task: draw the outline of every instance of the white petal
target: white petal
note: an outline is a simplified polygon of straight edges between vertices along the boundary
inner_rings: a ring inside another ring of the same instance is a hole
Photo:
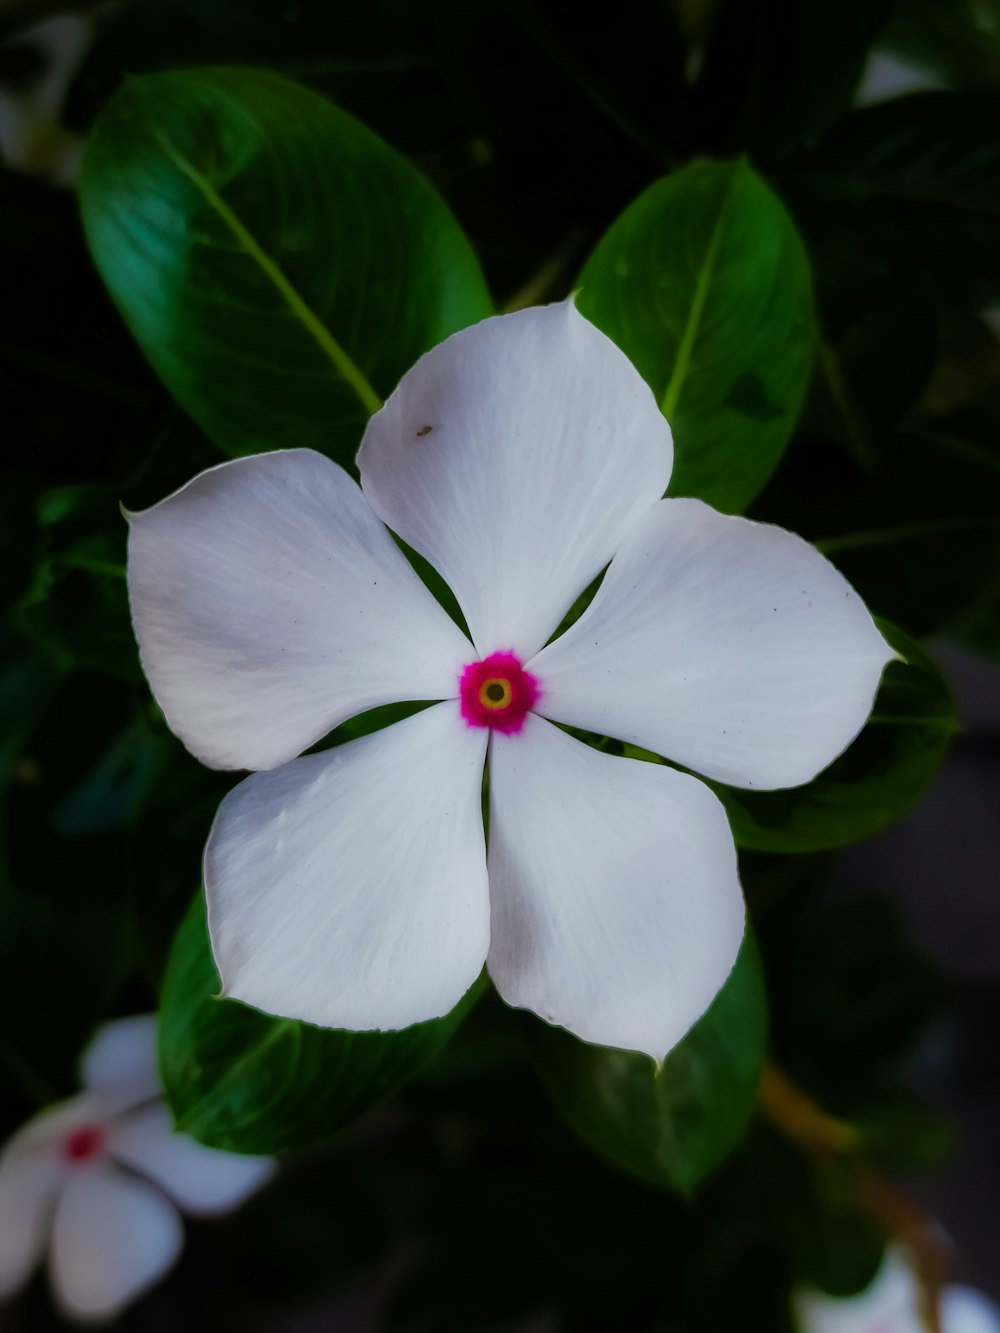
[[[81,1062],[81,1077],[85,1087],[119,1110],[162,1095],[157,1056],[157,1014],[133,1016],[108,1023],[99,1030],[87,1048]]]
[[[13,1143],[0,1159],[0,1302],[10,1296],[25,1283],[43,1254],[48,1237],[51,1209],[62,1177],[57,1149],[38,1146],[18,1151]]]
[[[492,907],[492,936],[488,968],[502,997],[591,1042],[642,1051],[660,1060],[707,1009],[733,967],[743,935],[744,909],[731,833],[721,804],[702,782],[669,768],[601,754],[530,714],[522,731],[514,736],[495,735],[491,744],[489,873]]]
[[[57,1302],[69,1316],[86,1319],[110,1318],[157,1281],[175,1261],[183,1245],[181,1222],[173,1205],[154,1187],[109,1165],[75,1172],[69,1180],[56,1207],[50,1262],[50,1276]]]
[[[830,563],[803,540],[779,528],[719,514],[697,500],[663,500],[643,517],[615,557],[591,606],[573,626],[528,664],[542,687],[538,710],[551,719],[633,742],[723,782],[742,787],[779,788],[806,783],[843,751],[868,718],[883,668],[894,657],[856,593]]]
[[[942,1292],[941,1307],[942,1333],[1000,1333],[1000,1309],[981,1292],[962,1286],[952,1286]]]
[[[206,849],[205,874],[210,934],[226,993],[267,1011],[328,1026],[356,1029],[397,1028],[447,1013],[479,974],[487,952],[489,923],[481,790],[487,731],[465,727],[455,702],[447,702],[347,745],[296,760],[275,772],[254,775],[236,787],[222,803]]]
[[[920,1316],[920,1290],[905,1251],[899,1246],[889,1246],[879,1269],[869,1286],[853,1297],[835,1297],[811,1288],[796,1289],[792,1294],[792,1305],[800,1333],[924,1333],[924,1323]]]
[[[387,524],[433,564],[455,592],[481,654],[508,649],[525,658],[545,643],[577,596],[608,562],[634,518],[665,492],[672,461],[671,433],[650,391],[623,353],[567,302],[490,319],[456,334],[425,355],[405,377],[384,407],[369,422],[358,457],[365,495]]]
[[[169,1111],[161,1102],[121,1117],[109,1130],[108,1150],[112,1157],[155,1181],[182,1209],[193,1213],[208,1214],[221,1213],[234,1208],[262,1185],[274,1169],[273,1159],[217,1150],[204,1145],[185,1134],[174,1131]]]
[[[197,757],[217,768],[270,769],[295,756],[343,720],[370,707],[396,701],[456,697],[459,671],[471,653],[467,640],[425,589],[345,471],[312,450],[289,450],[235,460],[204,472],[159,505],[130,516],[129,583],[133,620],[146,675],[171,728]]]
[[[107,1104],[101,1096],[85,1092],[46,1107],[24,1124],[8,1142],[4,1151],[8,1155],[41,1148],[55,1148],[76,1129],[89,1124],[103,1124],[107,1115]]]

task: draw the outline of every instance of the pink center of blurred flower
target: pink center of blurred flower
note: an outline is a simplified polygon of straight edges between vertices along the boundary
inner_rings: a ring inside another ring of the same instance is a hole
[[[460,681],[460,696],[462,716],[469,726],[487,727],[508,734],[520,731],[526,715],[540,697],[540,686],[535,676],[524,670],[514,652],[495,652],[482,660],[470,663],[464,668]]]
[[[91,1161],[102,1153],[104,1145],[105,1135],[103,1128],[97,1125],[86,1125],[75,1130],[67,1136],[63,1143],[63,1155],[66,1161],[76,1164]]]

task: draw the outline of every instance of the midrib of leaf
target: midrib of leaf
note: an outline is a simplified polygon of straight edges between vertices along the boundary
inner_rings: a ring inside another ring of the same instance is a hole
[[[153,136],[176,167],[187,177],[280,294],[290,309],[354,392],[368,413],[372,414],[381,408],[382,401],[359,368],[285,275],[276,262],[267,254],[247,227],[221,196],[207,177],[175,149],[163,133],[154,127],[152,131]]]
[[[204,1116],[206,1108],[210,1111],[220,1104],[224,1105],[229,1088],[238,1084],[245,1070],[255,1064],[268,1049],[290,1033],[297,1036],[297,1025],[293,1020],[281,1019],[274,1022],[266,1037],[229,1066],[222,1078],[215,1082],[209,1092],[198,1100],[196,1104]],[[183,1128],[189,1124],[196,1124],[199,1116],[188,1113],[177,1119],[177,1128]]]
[[[873,457],[856,409],[852,401],[838,354],[822,336],[817,336],[816,343],[818,361],[832,398],[844,421],[847,430],[848,442],[857,460],[865,467],[871,466]]]
[[[735,171],[730,179],[720,205],[717,217],[697,276],[695,290],[670,379],[661,401],[661,411],[669,421],[676,410],[687,375],[714,272],[715,264],[723,233],[723,223],[735,176]]]

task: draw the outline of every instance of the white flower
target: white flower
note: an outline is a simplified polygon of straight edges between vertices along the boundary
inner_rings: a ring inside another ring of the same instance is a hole
[[[58,14],[20,32],[8,47],[27,50],[38,56],[42,64],[42,76],[23,92],[0,87],[0,155],[6,168],[38,176],[60,186],[74,187],[77,181],[83,148],[83,137],[62,125],[62,117],[69,90],[92,38],[94,23],[92,18],[74,14]]]
[[[662,499],[673,462],[670,430],[645,383],[617,347],[566,303],[487,320],[452,337],[422,358],[368,425],[359,454],[362,488],[323,456],[302,449],[239,459],[204,472],[168,499],[130,518],[129,590],[144,669],[172,730],[210,766],[258,770],[224,799],[205,850],[209,927],[226,994],[278,1014],[349,1029],[394,1029],[449,1011],[486,964],[502,997],[590,1041],[664,1056],[708,1006],[728,975],[743,936],[744,910],[732,838],[722,806],[704,783],[674,768],[608,755],[576,740],[552,722],[593,730],[644,747],[725,783],[771,789],[806,782],[838,755],[864,723],[890,650],[844,578],[808,544],[780,529],[718,514],[695,499]],[[402,699],[444,701],[383,730],[318,754],[295,757],[354,713]],[[454,591],[470,629],[471,644],[416,578],[383,523],[429,561]],[[560,637],[548,643],[569,607],[611,561],[591,607]],[[489,851],[484,844],[480,783],[489,754]]]
[[[273,1160],[213,1150],[172,1129],[156,1066],[155,1014],[119,1020],[103,1027],[85,1054],[82,1066],[83,1093],[32,1118],[10,1141],[0,1157],[0,1301],[19,1290],[48,1249],[50,1282],[58,1304],[68,1316],[89,1321],[110,1318],[155,1283],[176,1260],[184,1239],[175,1203],[191,1214],[209,1215],[231,1210],[262,1184],[273,1169]]]
[[[921,1292],[905,1250],[893,1245],[887,1251],[882,1265],[871,1285],[855,1297],[838,1299],[806,1288],[796,1292],[793,1298],[793,1307],[800,1333],[927,1333],[927,1325],[921,1315]],[[981,1293],[968,1287],[948,1286],[942,1291],[940,1305],[941,1333],[1000,1333],[1000,1311]]]

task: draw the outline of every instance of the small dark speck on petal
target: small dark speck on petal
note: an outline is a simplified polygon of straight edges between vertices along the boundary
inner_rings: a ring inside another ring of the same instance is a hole
[[[416,432],[417,437],[423,437],[430,433],[434,428],[430,425],[425,425]]]

